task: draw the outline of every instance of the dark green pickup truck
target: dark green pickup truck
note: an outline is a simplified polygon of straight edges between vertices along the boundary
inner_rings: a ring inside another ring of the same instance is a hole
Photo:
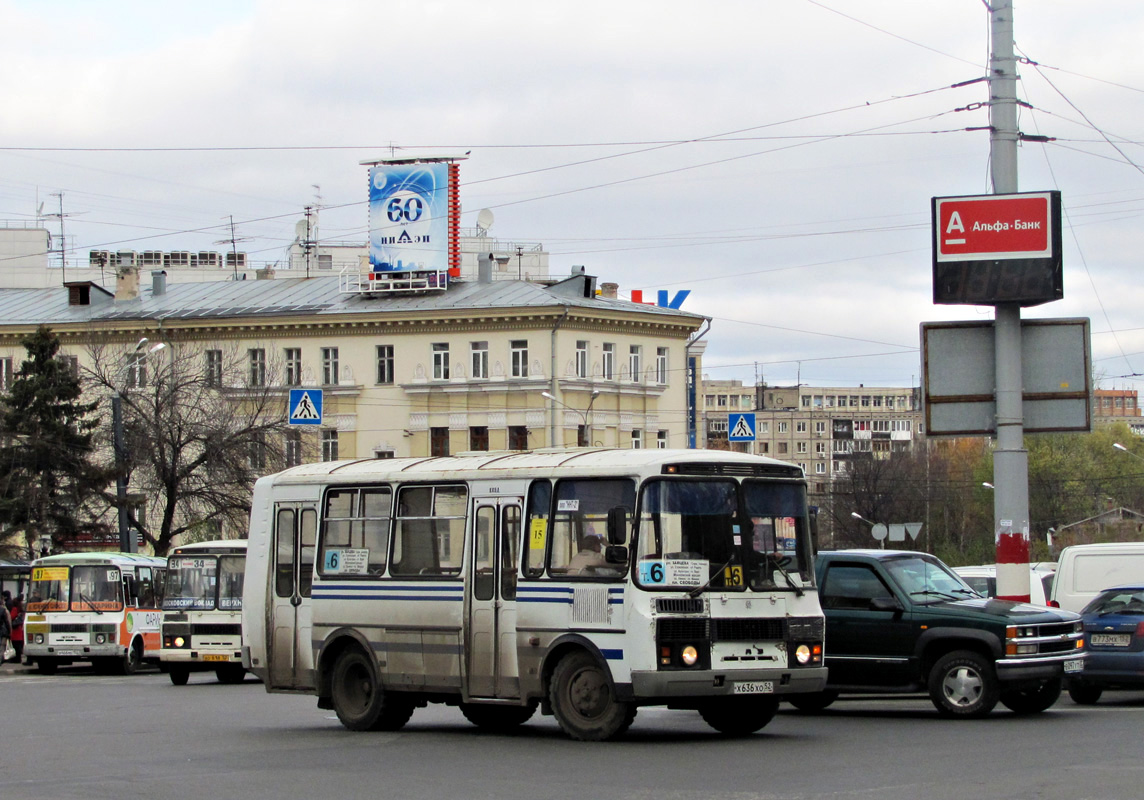
[[[795,707],[809,712],[824,709],[842,693],[927,693],[939,711],[950,716],[975,717],[987,715],[999,701],[1016,713],[1037,713],[1051,706],[1060,695],[1063,675],[1081,672],[1085,657],[1083,629],[1079,615],[1062,610],[985,598],[970,588],[939,559],[921,552],[879,550],[821,551],[816,558],[816,575],[826,620],[825,661],[829,671],[826,690],[812,694],[792,695],[788,699]]]

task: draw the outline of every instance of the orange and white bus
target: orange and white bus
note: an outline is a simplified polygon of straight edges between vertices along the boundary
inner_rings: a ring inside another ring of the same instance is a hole
[[[144,661],[158,662],[160,645],[161,605],[166,559],[138,554],[105,552],[56,554],[35,560],[31,566],[31,580],[26,608],[25,656],[43,674],[53,674],[59,666],[79,661],[90,661],[97,666],[127,674],[133,674]]]
[[[168,558],[167,580],[163,603],[161,667],[165,669],[174,685],[185,685],[191,672],[213,670],[220,683],[241,683],[247,673],[242,665],[242,600],[247,540],[217,540],[183,545],[172,549]]]

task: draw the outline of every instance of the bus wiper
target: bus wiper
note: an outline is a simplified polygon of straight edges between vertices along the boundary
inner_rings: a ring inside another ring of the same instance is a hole
[[[781,573],[788,584],[795,592],[797,597],[801,597],[804,593],[804,590],[794,582],[792,578],[782,565],[779,558],[772,559],[775,568]],[[777,550],[776,552],[771,555],[777,555]]]
[[[702,594],[709,587],[716,576],[722,575],[724,571],[735,559],[734,553],[722,566],[711,575],[706,582],[688,592],[689,598],[695,598]]]
[[[90,610],[98,615],[102,615],[103,612],[94,606],[94,604],[81,590],[77,589],[76,592],[79,597],[80,601],[87,604]]]

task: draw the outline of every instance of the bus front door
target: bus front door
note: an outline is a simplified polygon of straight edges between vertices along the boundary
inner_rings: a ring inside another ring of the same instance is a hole
[[[275,556],[270,627],[273,632],[269,645],[269,677],[272,689],[311,689],[314,685],[311,594],[318,512],[314,506],[282,503],[275,506]]]
[[[476,498],[472,544],[468,621],[466,642],[468,695],[473,697],[518,698],[520,694],[516,633],[516,607],[517,557],[521,531],[522,498]]]

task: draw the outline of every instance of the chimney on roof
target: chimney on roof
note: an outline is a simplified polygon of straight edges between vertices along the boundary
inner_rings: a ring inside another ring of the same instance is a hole
[[[483,253],[478,256],[478,282],[483,284],[492,282],[492,277],[494,256],[490,253]]]
[[[256,269],[256,280],[270,280],[275,278],[275,269],[272,267],[268,267],[264,268]]]
[[[139,273],[137,267],[127,264],[122,264],[116,267],[116,280],[115,301],[137,300],[139,296]]]
[[[605,282],[600,284],[601,292],[601,297],[607,299],[618,299],[618,284],[613,282]]]
[[[155,297],[165,295],[167,282],[167,273],[163,270],[155,270],[151,272],[152,280],[152,296]]]

